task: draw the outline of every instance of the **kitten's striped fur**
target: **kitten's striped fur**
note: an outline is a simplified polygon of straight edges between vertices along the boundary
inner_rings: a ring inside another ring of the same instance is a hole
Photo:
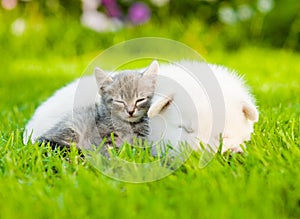
[[[79,148],[89,149],[93,145],[98,146],[106,137],[106,144],[112,144],[111,133],[114,133],[114,142],[117,147],[121,146],[125,141],[131,143],[134,137],[146,138],[149,133],[149,121],[147,116],[147,112],[150,106],[154,93],[156,81],[156,75],[158,71],[158,65],[155,60],[144,73],[129,71],[123,71],[111,77],[102,70],[98,68],[95,69],[95,75],[101,99],[100,103],[73,109],[72,114],[68,114],[60,121],[39,138],[39,142],[50,142],[51,145],[63,147],[70,147],[70,143],[76,143]]]

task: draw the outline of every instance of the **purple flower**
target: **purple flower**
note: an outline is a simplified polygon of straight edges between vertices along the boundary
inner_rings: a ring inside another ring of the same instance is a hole
[[[122,13],[116,1],[117,0],[102,0],[102,3],[105,8],[106,8],[107,12],[108,15],[112,17],[115,17],[120,18],[122,15]]]
[[[144,3],[140,2],[135,2],[137,3],[132,4],[130,8],[129,7],[128,16],[129,20],[134,24],[139,24],[144,23],[149,20],[150,16],[151,16],[151,12],[148,6]]]

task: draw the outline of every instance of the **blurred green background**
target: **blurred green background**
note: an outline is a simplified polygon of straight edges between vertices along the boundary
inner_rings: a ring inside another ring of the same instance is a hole
[[[197,0],[184,1],[176,0],[151,0],[139,2],[131,0],[87,0],[83,1],[77,0],[70,1],[66,0],[28,0],[24,1],[14,0],[1,0],[0,15],[1,22],[0,31],[0,49],[2,58],[31,57],[46,57],[53,53],[59,56],[76,56],[91,53],[96,53],[122,41],[137,37],[150,36],[165,37],[180,41],[190,46],[205,55],[212,50],[221,49],[234,51],[244,46],[257,46],[282,48],[295,51],[300,51],[300,2],[296,0]],[[133,8],[138,3],[140,7]]]
[[[300,84],[300,0],[294,0],[181,0],[151,0],[140,2],[129,0],[34,0],[30,1],[0,0],[0,159],[0,218],[184,218],[228,218],[232,219],[251,218],[300,218],[300,143],[300,106],[299,102]],[[260,120],[256,125],[251,141],[247,143],[247,153],[242,155],[236,154],[216,157],[206,168],[199,168],[198,163],[200,155],[195,153],[181,168],[165,179],[153,183],[137,185],[119,182],[106,177],[78,157],[75,150],[68,155],[68,159],[47,148],[36,145],[23,145],[22,140],[23,129],[37,107],[55,91],[81,74],[88,65],[100,52],[117,43],[134,38],[147,36],[168,38],[182,42],[193,48],[209,61],[227,66],[244,75],[256,98],[260,113]]]

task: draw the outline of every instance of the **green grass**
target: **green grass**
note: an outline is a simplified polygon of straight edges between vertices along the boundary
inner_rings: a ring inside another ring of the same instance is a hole
[[[66,60],[55,59],[50,61],[41,59],[18,60],[6,67],[6,76],[1,78],[1,103],[0,178],[0,218],[59,218],[70,217],[75,218],[90,217],[97,218],[130,217],[147,218],[163,217],[196,218],[298,218],[300,214],[300,153],[299,142],[300,108],[298,95],[300,91],[300,76],[296,73],[300,67],[300,55],[276,50],[247,48],[233,53],[219,51],[205,57],[211,62],[223,64],[236,69],[244,74],[258,100],[260,111],[260,121],[255,127],[255,132],[248,146],[248,152],[243,156],[235,154],[232,158],[219,156],[203,169],[198,168],[199,155],[195,154],[180,168],[168,177],[152,183],[138,184],[123,183],[104,176],[85,161],[79,158],[76,151],[70,151],[67,159],[45,147],[40,147],[36,145],[24,146],[21,140],[22,129],[34,111],[36,106],[56,89],[80,74],[89,61],[89,56]]]
[[[236,51],[227,52],[213,44],[218,40],[215,35],[211,44],[202,45],[201,39],[212,39],[201,27],[196,20],[186,27],[187,31],[183,35],[176,30],[186,28],[174,21],[168,30],[164,25],[157,27],[152,24],[115,33],[99,35],[102,41],[97,40],[98,35],[82,28],[71,22],[68,29],[50,20],[48,25],[42,27],[40,31],[33,29],[42,19],[33,19],[31,29],[22,37],[10,36],[6,31],[4,25],[0,27],[1,54],[0,105],[0,218],[142,218],[296,218],[300,217],[300,104],[299,100],[300,86],[300,55],[287,51],[250,47],[246,47]],[[103,49],[110,45],[128,38],[153,35],[168,36],[186,43],[201,52],[209,62],[223,64],[244,74],[257,99],[260,112],[260,120],[255,126],[255,131],[244,155],[222,156],[218,155],[208,166],[202,169],[198,166],[200,154],[193,154],[184,165],[164,179],[150,183],[138,184],[125,183],[104,176],[85,160],[80,158],[74,149],[66,157],[45,147],[34,145],[23,146],[22,141],[22,130],[37,106],[57,89],[81,74],[89,63],[99,52],[96,48]],[[28,48],[28,40],[35,40],[36,45]],[[93,40],[84,43],[90,36]],[[29,33],[36,34],[35,38]]]

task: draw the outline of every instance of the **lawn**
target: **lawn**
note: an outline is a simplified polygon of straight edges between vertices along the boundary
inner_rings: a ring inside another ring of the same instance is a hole
[[[1,62],[0,97],[0,109],[0,218],[175,218],[300,218],[300,212],[300,103],[299,99],[300,87],[300,54],[287,51],[250,46],[229,52],[221,48],[207,50],[203,55],[207,61],[224,65],[235,69],[244,75],[256,98],[260,113],[260,120],[255,126],[255,131],[251,141],[247,143],[248,149],[244,155],[218,156],[203,169],[198,166],[199,154],[193,154],[184,165],[168,177],[152,183],[136,184],[125,183],[111,179],[101,174],[86,161],[79,158],[75,150],[70,152],[67,159],[45,147],[34,145],[23,146],[22,141],[22,130],[37,106],[57,89],[81,74],[92,59],[100,52],[95,49],[83,54],[68,52],[62,55],[60,48],[50,52],[51,44],[46,47],[40,42],[36,43],[49,53],[40,55],[40,50],[18,52],[18,46],[14,45],[10,54],[2,44],[4,58]],[[64,41],[67,49],[72,49],[72,43]],[[194,46],[200,53],[199,41]],[[138,34],[131,30],[130,38]],[[24,39],[19,44],[20,49],[25,44]],[[193,47],[193,41],[188,40],[189,46]],[[153,28],[148,27],[148,33],[152,32]],[[121,33],[125,39],[127,34]],[[38,41],[42,36],[36,36]]]

